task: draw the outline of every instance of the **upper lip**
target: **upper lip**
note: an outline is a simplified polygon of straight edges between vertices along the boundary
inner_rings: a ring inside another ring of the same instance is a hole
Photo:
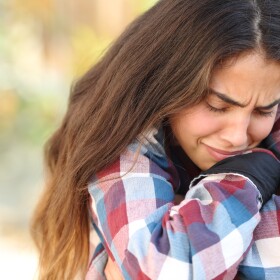
[[[231,156],[241,154],[245,152],[247,150],[243,149],[245,150],[231,151],[229,151],[221,150],[205,144],[207,146],[218,153],[225,155],[233,155]]]

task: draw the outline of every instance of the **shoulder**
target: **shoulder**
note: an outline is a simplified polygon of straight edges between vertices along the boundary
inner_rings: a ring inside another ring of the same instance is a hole
[[[139,135],[138,136],[113,163],[109,164],[95,175],[91,183],[97,182],[101,180],[113,180],[120,177],[123,179],[127,176],[141,177],[146,176],[161,176],[168,180],[177,180],[177,172],[171,160],[167,156],[164,146],[164,132],[162,127],[158,128],[153,128]]]

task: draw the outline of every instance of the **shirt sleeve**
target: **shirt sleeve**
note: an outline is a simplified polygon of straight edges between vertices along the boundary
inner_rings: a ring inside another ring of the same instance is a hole
[[[254,240],[253,244],[245,258],[241,263],[239,267],[239,279],[253,279],[251,280],[259,279],[279,279],[280,275],[280,203],[280,196],[273,195],[273,196],[262,208],[260,212],[261,216],[261,220],[256,229],[253,236]]]
[[[125,279],[233,279],[237,272],[238,266],[251,246],[253,232],[260,220],[260,194],[252,182],[245,177],[237,174],[228,174],[210,175],[204,178],[194,185],[180,204],[175,206],[173,202],[174,198],[174,192],[173,179],[170,173],[149,158],[142,154],[138,155],[128,150],[115,163],[99,173],[89,186],[89,192],[92,199],[91,210],[93,219],[101,236],[108,254],[116,261]]]
[[[255,230],[253,238],[254,240],[251,248],[239,267],[238,279],[261,279],[265,280],[278,279],[280,278],[280,204],[280,196],[273,195],[271,199],[263,206],[260,212],[261,216],[261,220]],[[262,143],[262,147],[269,149],[280,159],[280,107],[279,105],[274,126],[270,134]],[[279,187],[278,189],[278,195],[279,193]]]

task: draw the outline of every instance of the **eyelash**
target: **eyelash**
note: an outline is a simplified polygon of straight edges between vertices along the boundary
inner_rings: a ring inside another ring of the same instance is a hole
[[[207,105],[207,109],[208,107],[209,111],[216,113],[220,113],[221,114],[227,112],[228,108],[216,108],[212,106],[208,103],[206,103]],[[265,112],[261,111],[256,111],[257,114],[262,117],[272,117],[274,113],[274,111]]]
[[[261,116],[264,117],[272,117],[274,113],[274,111],[265,112],[261,111],[256,112]]]
[[[207,104],[207,108],[212,112],[219,113],[225,113],[226,112],[228,108],[220,108],[222,109],[216,108],[212,106],[208,103],[205,104]]]

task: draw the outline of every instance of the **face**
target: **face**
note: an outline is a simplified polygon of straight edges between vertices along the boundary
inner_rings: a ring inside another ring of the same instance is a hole
[[[213,73],[209,86],[209,93],[205,100],[193,107],[184,110],[170,118],[170,124],[174,135],[179,144],[192,161],[202,170],[206,170],[219,161],[228,157],[242,153],[247,150],[256,147],[270,132],[274,123],[280,99],[280,63],[265,60],[260,54],[255,53],[251,53],[239,57],[227,65],[216,69]]]

